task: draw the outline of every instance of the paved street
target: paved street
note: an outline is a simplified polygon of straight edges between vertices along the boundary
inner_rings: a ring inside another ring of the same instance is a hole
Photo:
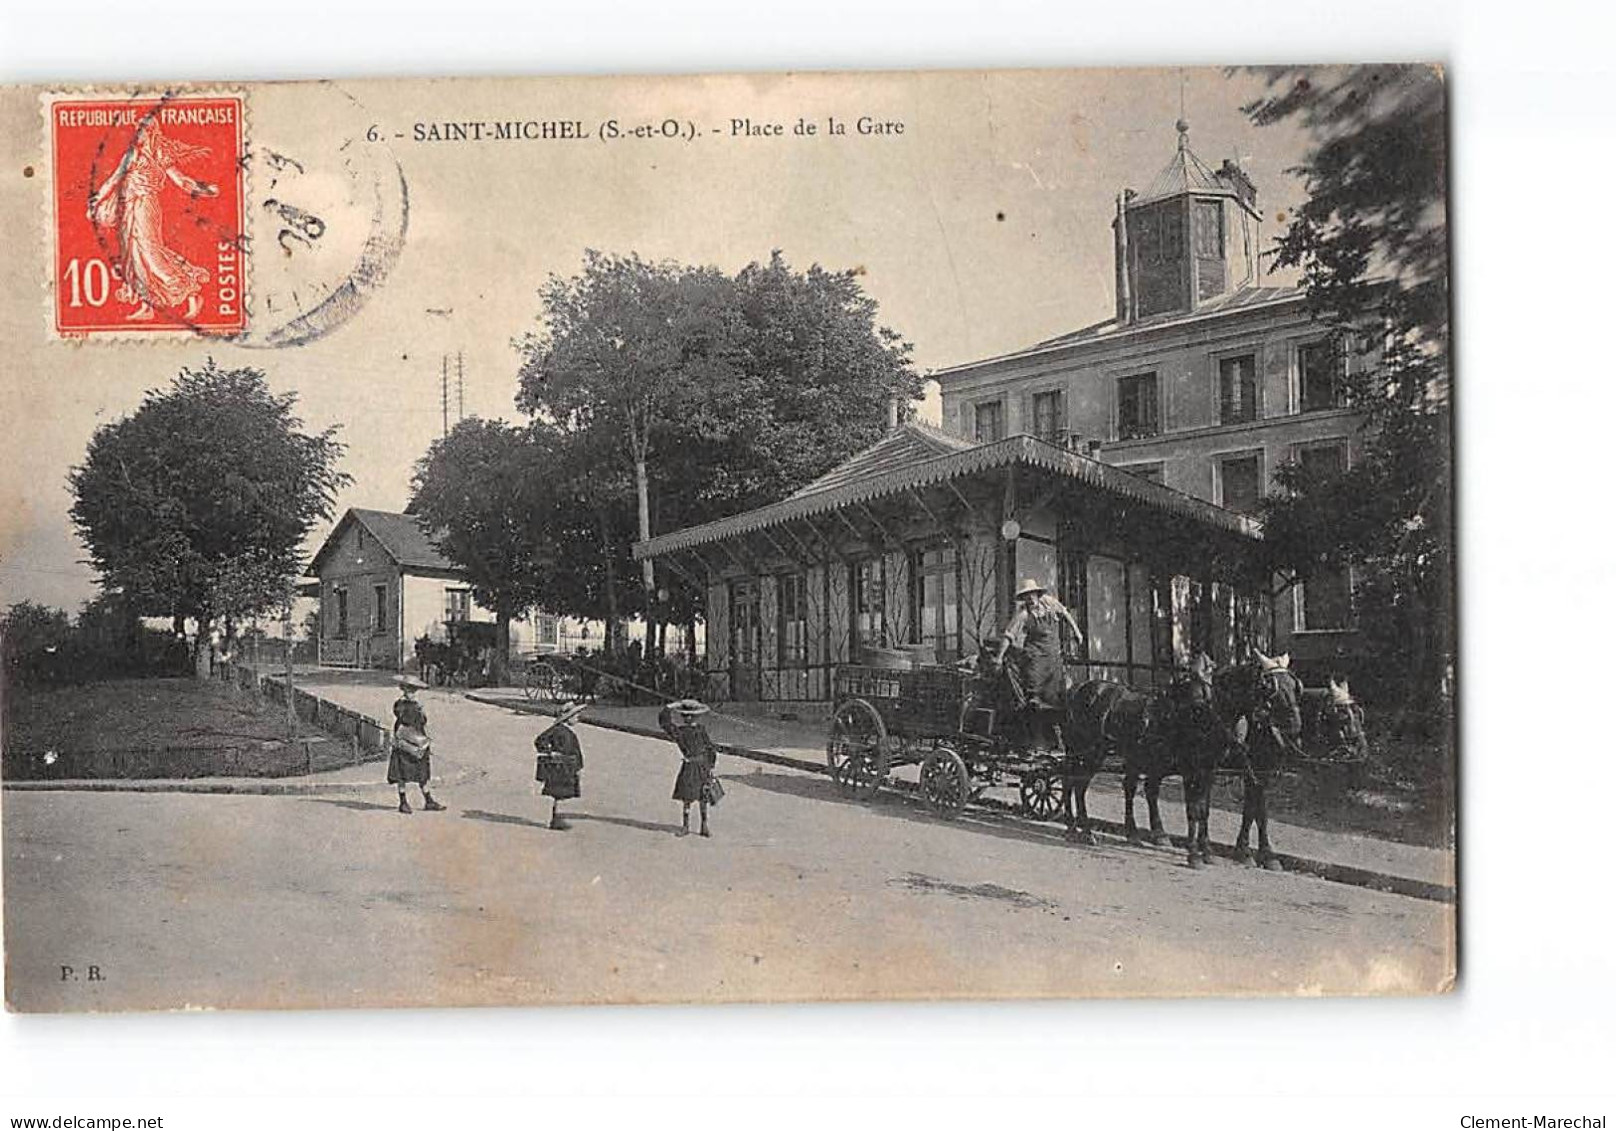
[[[715,839],[677,838],[678,805],[669,798],[678,758],[671,744],[584,726],[584,798],[571,804],[573,829],[552,833],[531,779],[533,718],[437,692],[424,692],[448,813],[398,815],[389,790],[308,797],[6,791],[3,808],[8,1001],[22,1010],[913,997],[1404,991],[1436,988],[1449,965],[1452,906],[1226,864],[1191,873],[1175,851],[1127,847],[1069,848],[1051,831],[985,812],[945,824],[902,797],[867,806],[842,800],[825,777],[725,757],[719,764],[728,796],[714,814]],[[385,718],[392,688],[344,684],[320,694]]]

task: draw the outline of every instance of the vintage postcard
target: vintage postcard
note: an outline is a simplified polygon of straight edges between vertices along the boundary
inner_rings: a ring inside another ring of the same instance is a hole
[[[0,87],[0,220],[11,237],[0,281],[0,572],[5,1000],[13,1011],[67,1011],[1120,996],[1433,994],[1455,985],[1454,635],[1445,78],[1439,67],[1359,66]]]

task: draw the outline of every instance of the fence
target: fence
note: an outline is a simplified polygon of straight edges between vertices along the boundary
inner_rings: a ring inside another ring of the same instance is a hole
[[[290,689],[296,716],[299,721],[339,739],[345,739],[343,753],[332,752],[310,757],[310,772],[357,764],[386,757],[390,751],[391,729],[374,719],[341,705],[322,698],[294,685]],[[217,674],[242,689],[258,694],[268,701],[284,706],[287,702],[288,686],[285,676],[263,673],[243,664],[222,664],[216,670]]]

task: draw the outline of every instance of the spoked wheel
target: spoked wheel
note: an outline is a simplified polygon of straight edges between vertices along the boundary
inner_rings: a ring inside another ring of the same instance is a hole
[[[832,777],[847,795],[870,796],[880,787],[888,771],[889,749],[887,732],[879,713],[864,699],[852,699],[839,704],[832,718],[827,747],[827,764]]]
[[[528,700],[555,699],[559,676],[554,667],[547,662],[532,664],[527,670],[524,685],[524,694]]]
[[[939,746],[931,751],[922,763],[920,771],[920,790],[929,808],[938,815],[951,818],[958,815],[971,795],[969,773],[963,759],[953,750],[945,746]]]
[[[1064,777],[1057,772],[1048,770],[1036,770],[1021,777],[1019,787],[1021,807],[1024,813],[1039,821],[1052,820],[1063,812],[1066,788]]]

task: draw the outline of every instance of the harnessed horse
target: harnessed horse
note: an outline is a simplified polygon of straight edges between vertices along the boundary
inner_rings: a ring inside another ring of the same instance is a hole
[[[1298,749],[1300,682],[1287,668],[1256,661],[1219,671],[1208,680],[1187,673],[1162,690],[1146,693],[1107,680],[1090,680],[1068,694],[1063,735],[1067,749],[1067,838],[1093,844],[1083,797],[1090,779],[1109,754],[1118,754],[1124,763],[1125,831],[1131,842],[1143,840],[1134,816],[1134,798],[1143,780],[1153,844],[1168,843],[1159,808],[1160,784],[1167,776],[1179,775],[1184,783],[1189,865],[1195,867],[1211,862],[1208,830],[1212,782],[1227,752],[1232,751],[1244,783],[1241,831],[1236,843],[1236,859],[1250,862],[1249,838],[1254,826],[1258,835],[1258,863],[1273,870],[1280,868],[1268,838],[1267,792],[1282,763]]]

